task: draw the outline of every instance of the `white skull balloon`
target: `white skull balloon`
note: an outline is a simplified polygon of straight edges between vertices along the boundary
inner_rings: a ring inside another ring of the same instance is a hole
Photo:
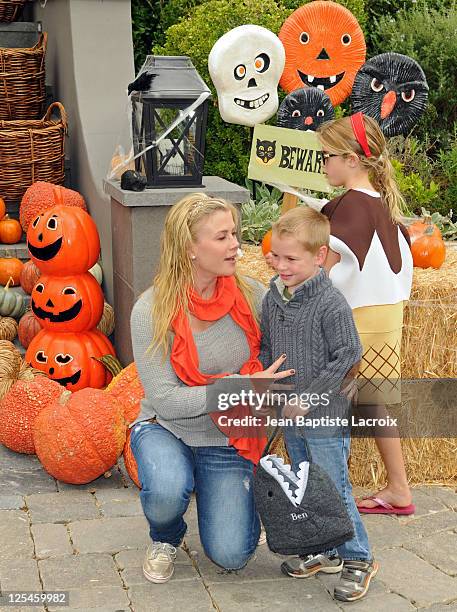
[[[254,25],[242,25],[231,30],[218,39],[211,50],[208,60],[209,73],[217,91],[220,115],[224,121],[251,127],[267,120],[274,115],[278,107],[278,83],[285,65],[285,53],[283,45],[277,36],[265,28]]]

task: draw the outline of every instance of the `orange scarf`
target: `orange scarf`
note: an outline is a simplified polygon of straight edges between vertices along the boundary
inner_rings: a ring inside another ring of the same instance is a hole
[[[252,374],[264,369],[258,358],[260,343],[260,330],[246,300],[237,285],[235,278],[231,277],[218,277],[214,294],[210,299],[205,300],[191,288],[189,292],[189,310],[192,315],[203,321],[216,321],[228,314],[244,330],[250,349],[250,356],[240,369],[240,374]],[[229,374],[206,375],[200,372],[198,353],[187,316],[181,308],[171,323],[175,335],[171,353],[171,363],[177,376],[188,386],[195,386],[211,384],[212,379],[221,378]],[[245,437],[229,437],[229,444],[235,447],[240,455],[257,465],[266,444],[266,437],[249,438]],[[238,418],[251,414],[248,407],[240,406],[230,412],[230,416]],[[217,412],[211,414],[211,418],[216,422],[221,413]]]

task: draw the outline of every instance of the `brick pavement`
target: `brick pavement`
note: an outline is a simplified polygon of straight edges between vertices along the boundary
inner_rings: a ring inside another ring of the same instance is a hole
[[[36,457],[15,454],[0,445],[0,586],[3,591],[32,590],[67,590],[70,595],[70,607],[8,607],[0,604],[0,612],[15,610],[118,612],[194,611],[247,612],[270,610],[277,612],[314,611],[331,612],[350,608],[356,612],[404,612],[418,609],[433,612],[457,612],[457,492],[451,488],[426,486],[413,489],[417,512],[414,517],[369,516],[364,518],[376,556],[382,567],[365,600],[354,604],[335,603],[330,595],[336,576],[326,576],[297,581],[282,575],[279,569],[281,558],[269,552],[266,546],[258,547],[256,554],[245,569],[231,574],[224,573],[205,557],[198,538],[195,503],[191,503],[186,518],[189,528],[183,549],[179,549],[175,575],[169,583],[162,585],[149,584],[143,577],[141,568],[143,556],[148,543],[148,532],[137,491],[121,464],[112,470],[109,478],[101,478],[87,485],[75,486],[59,483],[44,472]]]

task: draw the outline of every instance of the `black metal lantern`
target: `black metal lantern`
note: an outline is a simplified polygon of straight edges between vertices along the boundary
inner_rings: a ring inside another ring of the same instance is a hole
[[[185,56],[147,56],[136,82],[140,80],[142,74],[146,73],[153,76],[146,91],[134,91],[131,96],[133,114],[132,119],[134,152],[137,157],[135,161],[136,170],[147,177],[147,187],[153,188],[169,186],[190,186],[201,187],[205,148],[205,141],[209,95],[209,89],[197,72],[189,58]]]

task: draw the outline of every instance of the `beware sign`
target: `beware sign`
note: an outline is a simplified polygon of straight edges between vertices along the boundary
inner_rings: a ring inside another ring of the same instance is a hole
[[[248,178],[259,181],[309,189],[314,191],[329,192],[330,187],[323,172],[323,160],[321,146],[315,133],[272,126],[261,124],[257,124],[254,129],[248,173]]]

